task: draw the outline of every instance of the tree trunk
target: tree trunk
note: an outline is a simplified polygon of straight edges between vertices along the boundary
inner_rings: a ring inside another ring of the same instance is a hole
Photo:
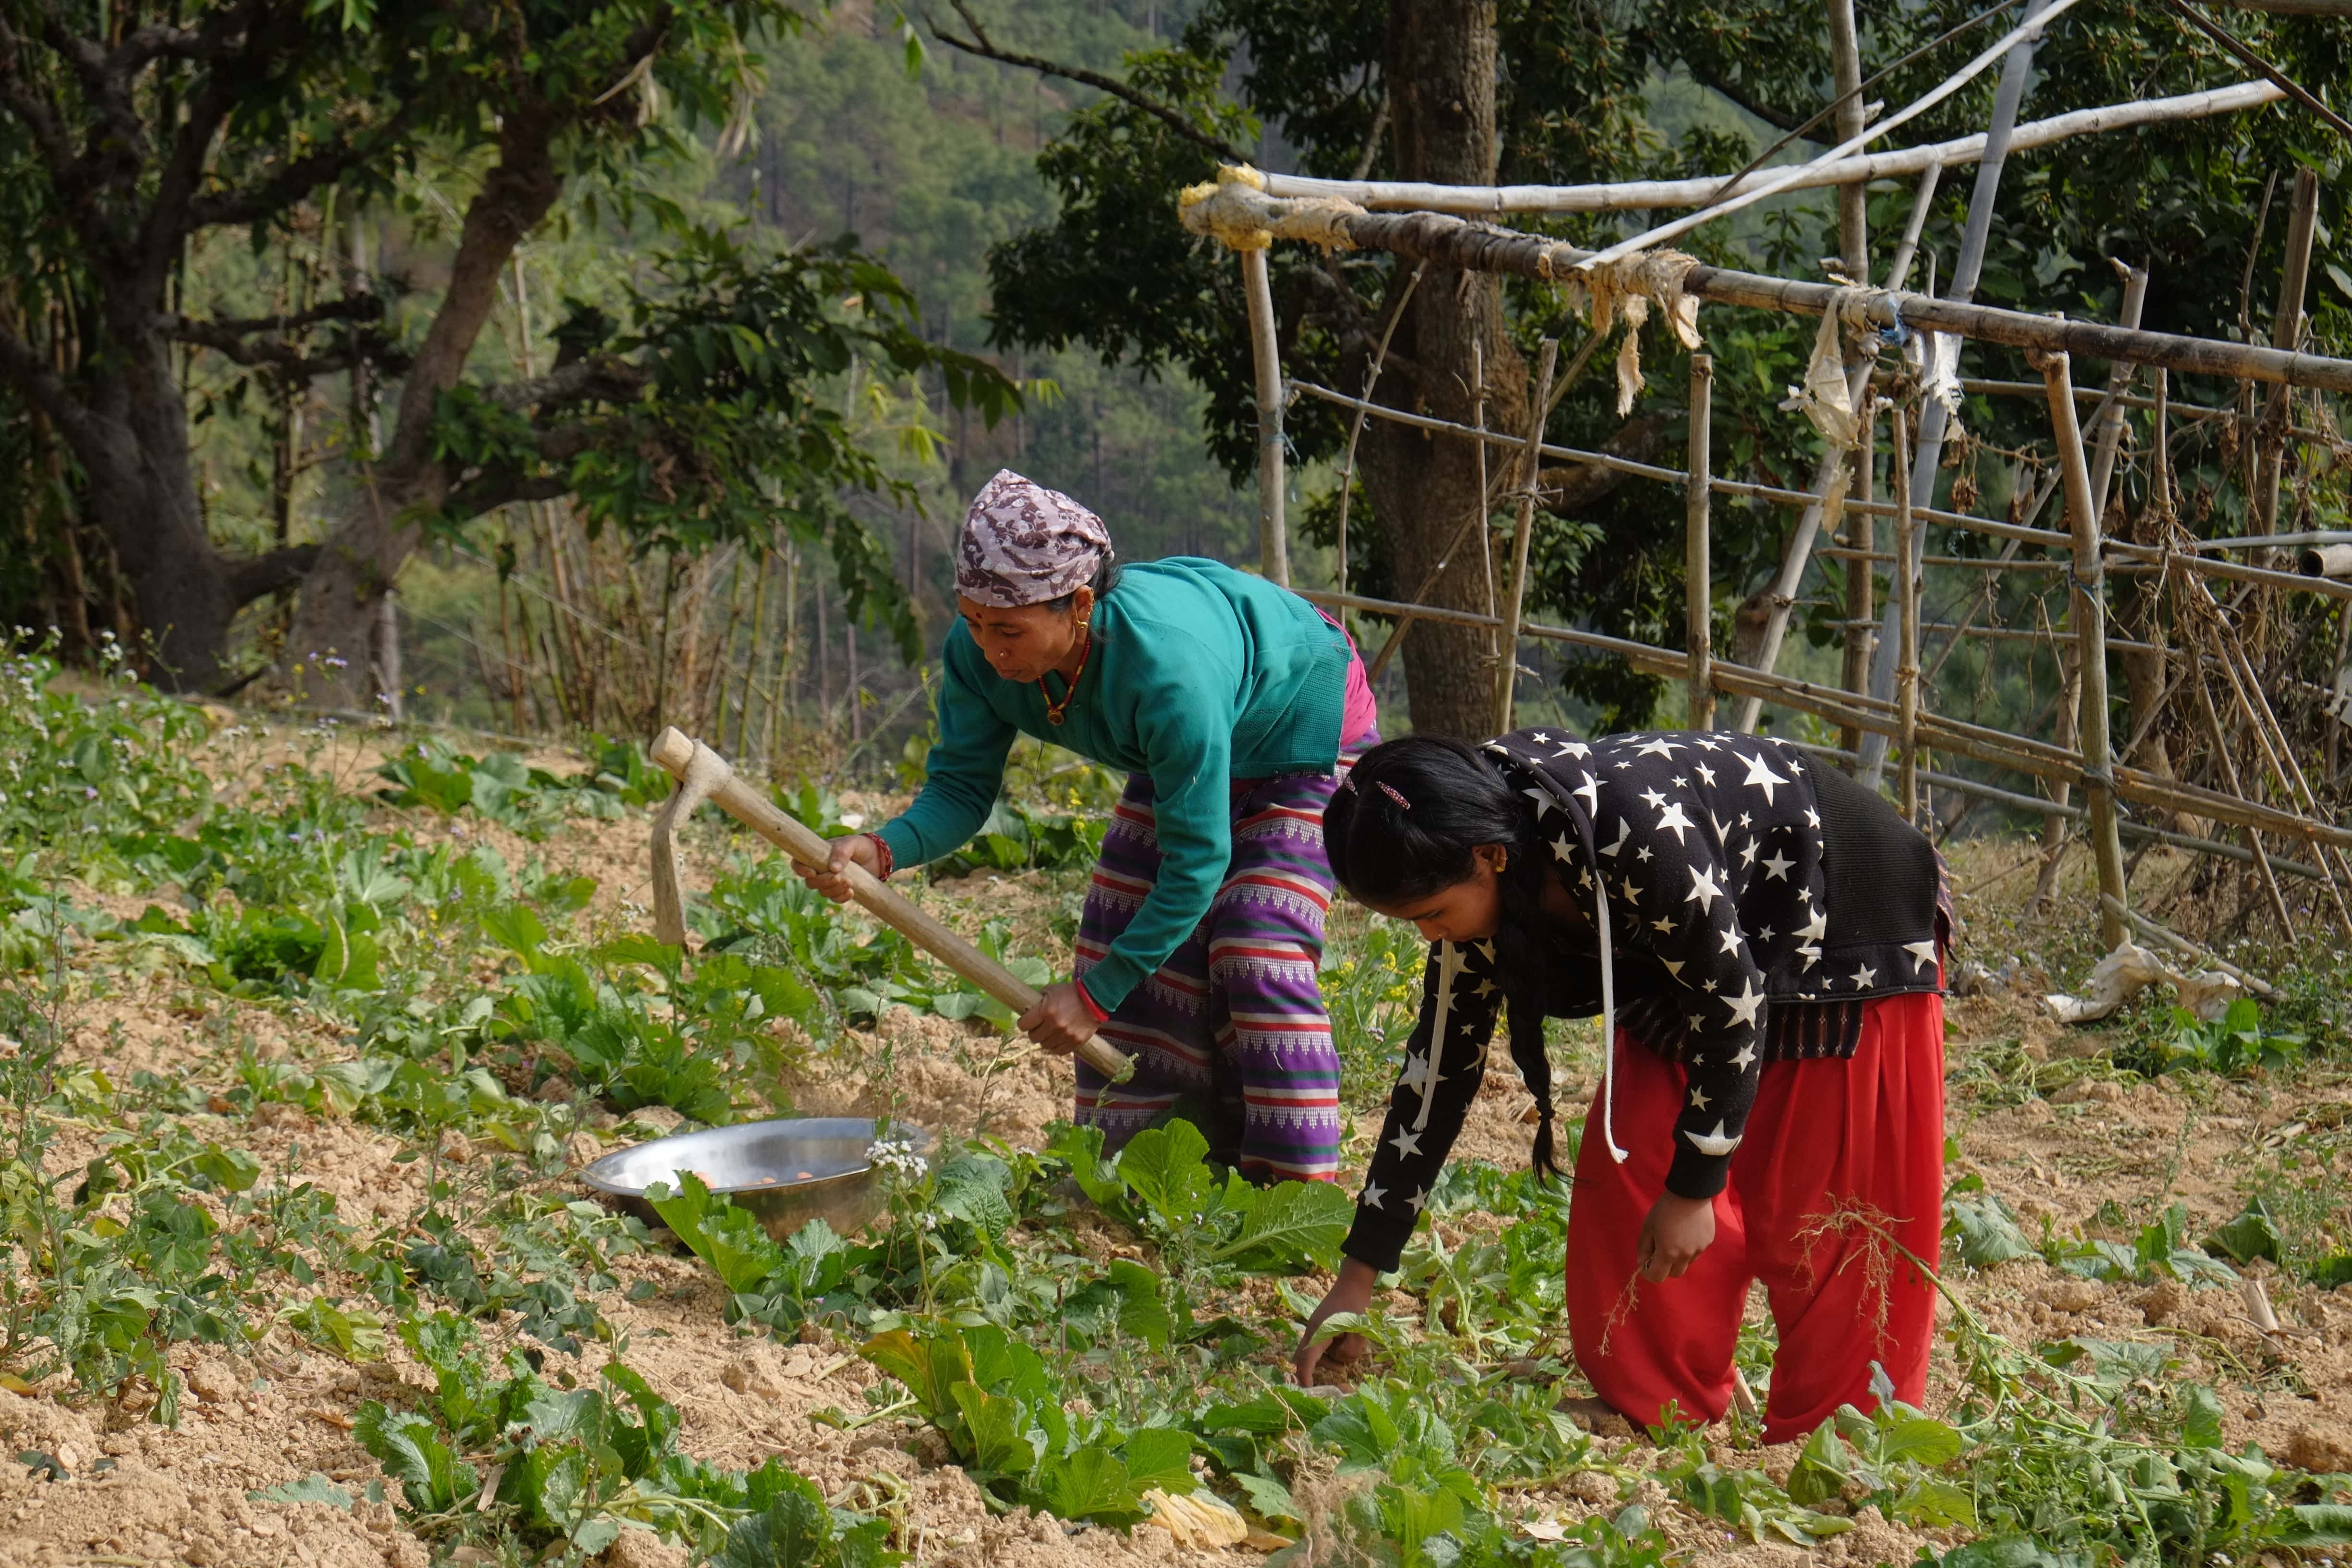
[[[1387,46],[1397,178],[1479,185],[1492,181],[1496,162],[1495,0],[1391,0]],[[1359,468],[1391,552],[1401,593],[1407,593],[1435,574],[1421,601],[1447,607],[1486,609],[1486,586],[1481,567],[1485,506],[1474,443],[1375,419],[1362,432]],[[1398,329],[1394,352],[1417,368],[1418,375],[1384,374],[1376,395],[1396,406],[1468,425],[1477,398],[1474,361],[1484,359],[1488,421],[1502,429],[1525,429],[1527,367],[1504,336],[1499,277],[1431,268]],[[1428,622],[1416,625],[1402,651],[1412,727],[1421,732],[1474,738],[1485,735],[1491,716],[1494,678],[1480,629]],[[1448,546],[1473,519],[1473,531],[1448,554]]]
[[[187,409],[171,372],[169,348],[147,332],[127,341],[118,331],[112,349],[121,357],[104,372],[86,371],[79,387],[93,417],[61,421],[86,476],[84,515],[108,540],[131,588],[138,621],[151,640],[152,654],[142,658],[151,680],[171,690],[210,690],[222,681],[229,627],[240,602],[231,565],[212,548],[197,498],[187,441]]]
[[[284,694],[320,707],[362,709],[369,707],[366,655],[380,601],[423,536],[415,510],[438,507],[447,492],[447,469],[431,458],[432,424],[440,394],[458,384],[467,355],[497,305],[499,281],[518,243],[542,220],[562,191],[562,176],[550,153],[556,117],[541,108],[509,112],[500,132],[500,158],[468,206],[449,283],[401,392],[394,430],[382,462],[362,475],[354,509],[322,548],[304,584],[278,680]],[[311,652],[320,656],[317,667],[300,668]],[[330,654],[344,661],[340,667],[326,665]]]

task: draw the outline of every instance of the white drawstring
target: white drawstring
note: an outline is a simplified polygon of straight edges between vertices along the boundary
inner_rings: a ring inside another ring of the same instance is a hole
[[[1629,1152],[1617,1144],[1613,1135],[1614,1017],[1613,963],[1609,914],[1605,892],[1605,876],[1596,868],[1594,884],[1596,921],[1599,930],[1604,1057],[1603,1133],[1605,1144],[1613,1161],[1621,1165],[1629,1158]]]
[[[1453,986],[1465,966],[1464,949],[1454,942],[1439,942],[1439,971],[1437,980],[1437,1000],[1424,1068],[1419,1112],[1412,1127],[1416,1134],[1427,1127],[1450,1016]]]

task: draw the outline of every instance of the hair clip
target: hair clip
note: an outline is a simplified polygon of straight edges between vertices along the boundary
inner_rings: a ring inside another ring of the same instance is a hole
[[[1353,781],[1351,772],[1341,773],[1339,779],[1338,787],[1351,794],[1357,794],[1356,787]]]
[[[1411,810],[1411,804],[1397,789],[1384,782],[1381,782],[1376,786],[1402,810]]]

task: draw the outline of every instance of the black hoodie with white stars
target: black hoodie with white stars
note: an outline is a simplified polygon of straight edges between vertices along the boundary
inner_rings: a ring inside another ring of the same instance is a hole
[[[1938,988],[1949,910],[1939,856],[1874,793],[1777,741],[1722,732],[1626,733],[1587,743],[1543,731],[1517,731],[1484,748],[1521,795],[1568,890],[1588,910],[1606,907],[1616,1024],[1635,1042],[1686,1068],[1688,1100],[1675,1124],[1667,1189],[1694,1199],[1722,1190],[1766,1060],[1852,1057],[1866,999]],[[1393,1268],[1483,1079],[1488,1047],[1504,995],[1540,998],[1539,1014],[1589,1017],[1603,1012],[1601,956],[1559,931],[1539,933],[1543,974],[1504,973],[1495,943],[1431,945],[1422,1010],[1343,1251],[1383,1271]],[[1541,1030],[1539,1016],[1512,1020],[1514,1029]],[[1586,1138],[1612,1136],[1606,1126],[1587,1125]]]

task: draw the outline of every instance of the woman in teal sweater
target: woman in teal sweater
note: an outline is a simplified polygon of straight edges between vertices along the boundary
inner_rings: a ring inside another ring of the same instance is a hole
[[[1118,567],[1101,520],[1072,500],[1005,470],[976,498],[959,539],[959,620],[948,634],[928,784],[908,809],[878,830],[836,841],[831,871],[809,878],[828,897],[847,897],[840,868],[852,860],[878,874],[949,854],[977,832],[997,799],[1010,747],[1019,734],[1045,739],[1129,774],[1086,900],[1072,979],[1052,986],[1019,1026],[1048,1049],[1064,1055],[1097,1032],[1137,1061],[1131,1079],[1111,1086],[1079,1063],[1076,1120],[1103,1128],[1108,1149],[1171,1111],[1197,1121],[1220,1156],[1256,1177],[1331,1179],[1338,1164],[1338,1065],[1316,978],[1332,879],[1322,847],[1321,817],[1344,757],[1375,740],[1370,693],[1345,633],[1303,598],[1220,563],[1185,557]]]

